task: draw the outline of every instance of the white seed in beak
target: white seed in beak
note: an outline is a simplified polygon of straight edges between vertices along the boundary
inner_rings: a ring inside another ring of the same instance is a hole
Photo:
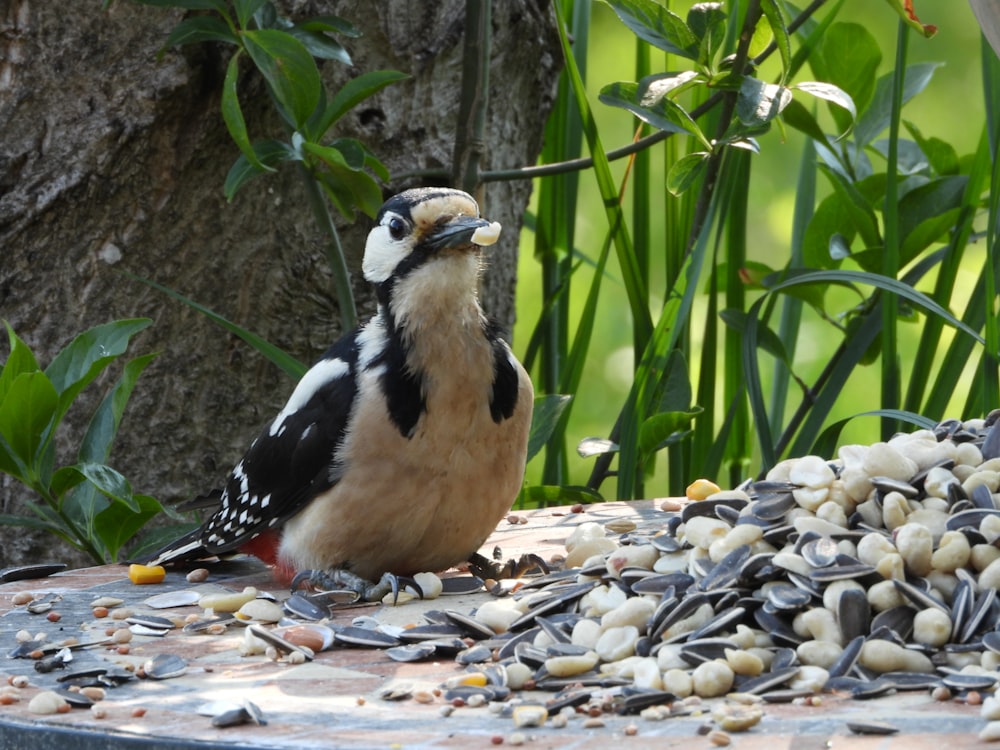
[[[488,246],[494,244],[497,240],[501,232],[501,226],[499,222],[493,222],[486,226],[477,228],[471,238],[472,243],[482,246]]]

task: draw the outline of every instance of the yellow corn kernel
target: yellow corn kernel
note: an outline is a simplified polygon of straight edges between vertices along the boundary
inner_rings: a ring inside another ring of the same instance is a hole
[[[135,564],[129,566],[128,578],[135,584],[153,584],[162,582],[165,577],[165,569],[161,566],[150,566]]]

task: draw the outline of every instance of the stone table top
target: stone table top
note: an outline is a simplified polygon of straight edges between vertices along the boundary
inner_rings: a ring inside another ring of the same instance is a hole
[[[377,650],[338,647],[318,654],[315,660],[297,666],[259,656],[241,657],[237,649],[242,637],[237,627],[220,636],[188,635],[175,631],[163,638],[136,636],[129,645],[129,654],[119,655],[102,646],[75,651],[74,667],[104,659],[138,665],[160,652],[179,653],[190,665],[184,676],[166,680],[133,680],[107,692],[102,719],[84,708],[44,717],[30,712],[27,705],[34,693],[57,686],[58,673],[40,674],[29,659],[2,658],[2,685],[15,675],[27,675],[30,685],[19,691],[23,699],[0,707],[0,749],[69,748],[73,750],[151,748],[473,748],[522,742],[526,747],[583,750],[603,748],[711,748],[711,740],[704,733],[712,701],[705,701],[704,712],[657,722],[605,713],[596,727],[580,716],[560,728],[547,725],[518,731],[511,720],[484,708],[461,707],[442,717],[443,697],[425,705],[414,700],[386,701],[378,696],[386,687],[406,685],[431,691],[463,670],[451,660],[399,664]],[[955,749],[983,745],[976,735],[984,725],[977,707],[957,701],[938,702],[921,690],[861,701],[834,694],[820,694],[816,705],[764,704],[764,719],[748,732],[730,733],[732,746],[745,750],[848,748],[890,750]],[[170,571],[163,584],[136,586],[128,580],[125,566],[101,566],[0,585],[0,645],[5,655],[14,647],[16,631],[45,632],[51,642],[72,636],[84,640],[104,635],[108,620],[96,620],[89,602],[103,595],[118,597],[134,612],[152,611],[141,604],[150,594],[191,587],[182,571]],[[506,557],[531,552],[547,558],[564,551],[563,543],[575,526],[586,521],[603,522],[628,517],[641,524],[661,523],[666,516],[654,501],[600,503],[576,512],[561,507],[517,512],[523,523],[502,522],[483,550],[487,554],[498,544]],[[396,624],[420,623],[426,609],[472,610],[491,598],[487,592],[411,603],[396,607],[369,605],[336,611],[332,621],[345,623],[362,613]],[[211,576],[203,586],[240,590],[249,585],[284,596],[265,566],[248,559],[209,565]],[[197,708],[214,701],[238,702],[249,699],[263,710],[268,724],[217,728]],[[62,616],[56,623],[11,602],[15,592],[62,595],[54,608]],[[846,727],[851,720],[876,720],[898,726],[900,733],[888,736],[854,735]],[[544,704],[552,694],[522,690],[515,697]],[[193,606],[171,611],[185,615],[201,611]]]

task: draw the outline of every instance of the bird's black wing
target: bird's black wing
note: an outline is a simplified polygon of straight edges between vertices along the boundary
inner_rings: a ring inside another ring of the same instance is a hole
[[[355,372],[358,359],[358,330],[333,345],[302,378],[283,409],[262,431],[229,476],[216,511],[204,524],[200,538],[202,548],[212,555],[233,550],[268,529],[278,527],[301,510],[312,497],[330,487],[336,481],[335,456],[346,429],[356,394]]]

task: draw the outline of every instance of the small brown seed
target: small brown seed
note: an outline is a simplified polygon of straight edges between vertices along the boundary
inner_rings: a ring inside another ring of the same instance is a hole
[[[29,683],[29,678],[24,675],[12,675],[8,681],[10,685],[16,688],[23,688],[28,687]]]
[[[936,701],[942,702],[950,700],[952,696],[950,689],[945,686],[938,686],[933,689],[931,694],[932,698]]]
[[[187,574],[186,579],[189,583],[197,583],[204,582],[209,576],[209,571],[204,568],[199,568],[191,571]]]
[[[493,735],[490,740],[492,745],[498,745],[503,744],[504,740],[502,736]]]
[[[638,727],[634,724],[628,724],[624,729],[624,734],[627,736],[636,736],[638,733]]]
[[[100,606],[93,608],[92,612],[94,617],[98,619],[102,619],[108,617],[109,611],[107,607]]]
[[[726,732],[718,730],[713,730],[708,733],[708,738],[713,745],[720,746],[727,746],[731,744],[731,737]]]
[[[135,718],[139,718],[143,717],[146,713],[146,709],[143,707],[134,707],[131,712],[131,716]]]
[[[50,611],[47,615],[47,620],[54,623],[61,620],[61,614],[55,611]]]
[[[584,513],[584,505],[579,503],[573,504],[570,509],[570,512],[575,514]]]

